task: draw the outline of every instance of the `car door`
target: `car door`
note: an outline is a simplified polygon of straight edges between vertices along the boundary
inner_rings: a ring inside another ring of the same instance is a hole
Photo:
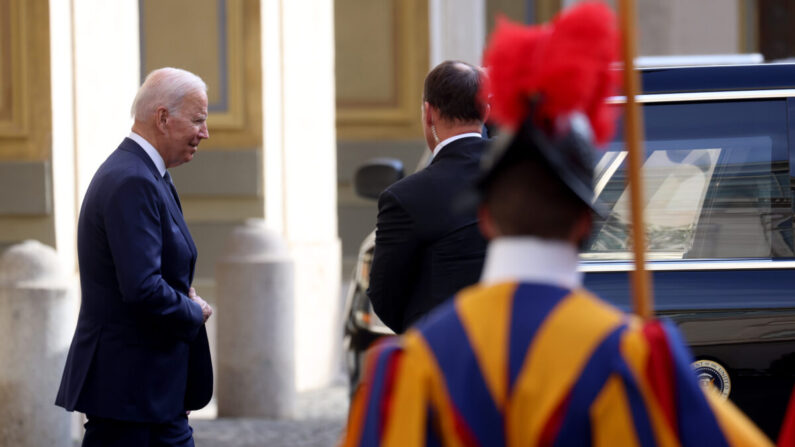
[[[714,383],[771,436],[776,436],[795,378],[795,251],[793,247],[792,152],[789,142],[794,133],[791,91],[762,91],[755,97],[747,92],[719,92],[649,95],[644,98],[643,111],[645,125],[644,202],[648,264],[652,277],[657,314],[672,319],[680,328],[699,363],[701,381]],[[607,218],[596,220],[590,243],[582,255],[586,287],[625,310],[631,310],[628,274],[632,270],[626,168],[626,148],[620,137],[597,156],[596,185],[597,195],[610,211]]]

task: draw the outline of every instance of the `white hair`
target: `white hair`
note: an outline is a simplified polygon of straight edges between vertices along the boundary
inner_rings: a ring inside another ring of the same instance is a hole
[[[148,75],[138,91],[131,107],[131,115],[136,120],[145,120],[155,112],[157,108],[162,106],[166,107],[170,114],[177,114],[183,98],[188,94],[195,91],[207,92],[207,87],[204,81],[198,76],[186,70],[169,67],[165,67],[153,71]]]

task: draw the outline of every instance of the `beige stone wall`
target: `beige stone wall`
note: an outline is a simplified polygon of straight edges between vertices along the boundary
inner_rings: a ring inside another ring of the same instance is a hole
[[[755,32],[746,26],[747,0],[700,0],[696,1],[686,0],[637,0],[638,52],[640,56],[678,55],[730,54],[748,51],[747,34]],[[578,2],[580,0],[563,0],[564,7]],[[615,8],[618,4],[617,0],[605,0]]]
[[[52,215],[51,161],[52,157],[49,46],[49,15],[48,0],[0,0],[0,247],[28,238],[38,239],[50,245],[55,245],[54,221]]]
[[[698,1],[678,0],[671,0],[664,2],[646,0],[639,3],[640,42],[639,50],[641,55],[714,54],[741,53],[740,18],[740,2],[736,0],[702,0]]]
[[[141,77],[159,67],[172,66],[186,69],[198,74],[207,83],[209,108],[208,127],[211,138],[203,142],[192,162],[173,170],[172,175],[181,197],[186,220],[195,238],[200,254],[197,267],[197,278],[207,285],[205,289],[211,299],[214,264],[222,249],[225,236],[236,225],[248,218],[264,216],[262,157],[262,131],[260,13],[259,0],[139,0],[141,44]]]
[[[14,160],[39,161],[49,159],[50,146],[49,53],[48,0],[0,0],[0,142],[0,160]]]
[[[487,36],[490,35],[494,28],[498,17],[504,17],[515,22],[525,22],[527,15],[527,6],[526,1],[518,0],[490,0],[486,2],[487,14],[486,20]]]
[[[428,0],[387,0],[374,2],[367,0],[335,0],[336,89],[337,95],[337,132],[339,140],[386,139],[399,139],[412,138],[420,134],[419,119],[422,84],[428,69]]]
[[[142,75],[162,66],[174,66],[195,72],[207,83],[210,114],[208,121],[211,138],[203,143],[201,150],[255,150],[262,145],[261,116],[261,64],[259,34],[259,0],[171,0],[167,1],[139,0],[141,17],[141,59]]]

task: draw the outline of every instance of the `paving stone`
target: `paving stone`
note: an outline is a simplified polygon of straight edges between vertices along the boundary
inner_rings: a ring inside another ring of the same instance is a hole
[[[215,418],[213,408],[191,417],[190,424],[194,430],[194,439],[197,447],[327,447],[337,445],[347,417],[348,405],[348,389],[341,378],[332,386],[328,388],[299,393],[296,404],[295,416],[288,420],[253,419],[247,418]],[[80,447],[80,440],[74,442],[75,447]]]
[[[194,430],[194,438],[197,447],[329,447],[337,444],[343,427],[343,420],[316,420],[286,421],[251,419],[216,419],[196,421],[192,423]]]
[[[297,401],[295,418],[288,420],[242,419],[192,419],[191,424],[194,429],[194,437],[197,447],[329,447],[338,443],[347,416],[348,402],[348,394],[346,385],[338,384],[330,388],[300,393]]]

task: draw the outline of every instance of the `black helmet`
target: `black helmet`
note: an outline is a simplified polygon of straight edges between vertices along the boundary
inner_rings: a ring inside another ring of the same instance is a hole
[[[515,134],[496,139],[482,161],[482,171],[476,186],[481,199],[492,182],[504,168],[523,160],[537,160],[547,166],[564,185],[595,212],[602,217],[606,217],[606,209],[597,199],[594,194],[593,157],[592,131],[588,120],[583,114],[576,112],[563,117],[559,117],[552,132],[542,129],[529,118],[522,123]]]

